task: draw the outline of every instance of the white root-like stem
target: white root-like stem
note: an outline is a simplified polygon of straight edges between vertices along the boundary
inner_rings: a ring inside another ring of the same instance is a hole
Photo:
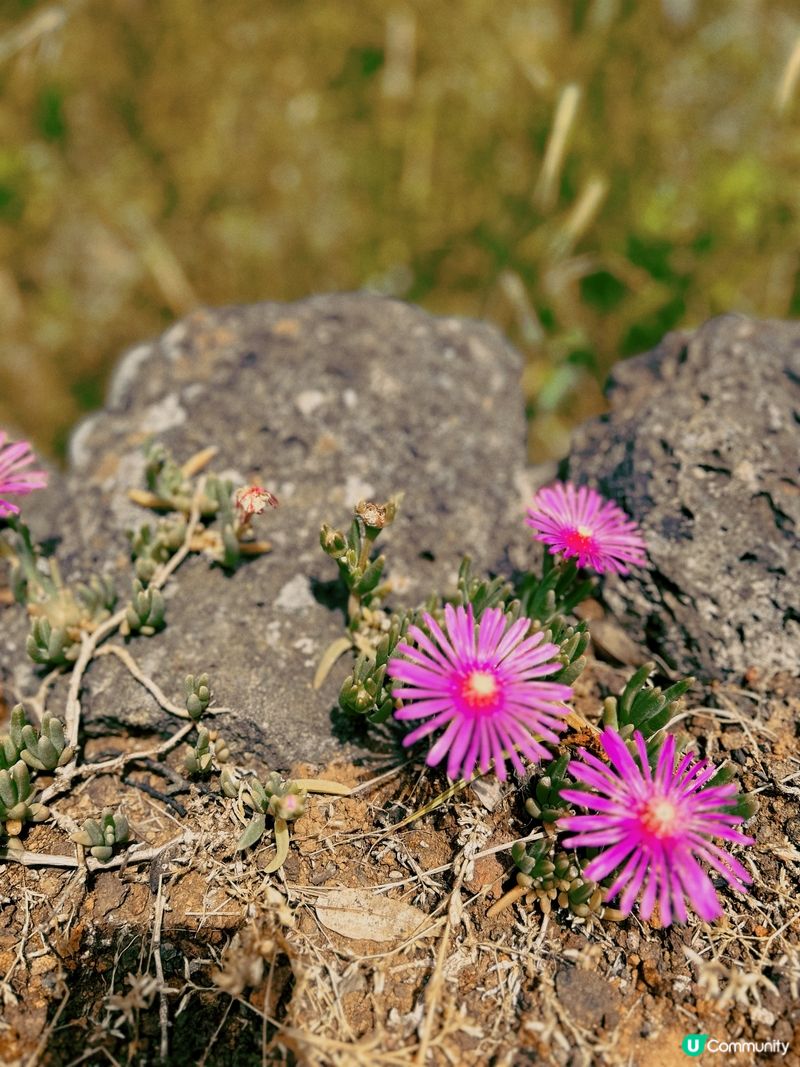
[[[176,844],[188,842],[189,836],[183,834],[167,842],[163,845],[151,848],[127,851],[104,863],[89,855],[82,865],[75,856],[35,852],[6,848],[0,849],[0,859],[19,863],[27,867],[46,866],[68,868],[77,868],[84,865],[90,871],[106,870],[151,861],[164,851]]]
[[[148,750],[125,753],[105,761],[74,766],[68,773],[57,776],[53,783],[44,791],[39,799],[41,803],[45,803],[64,792],[77,780],[113,772],[132,762],[162,757],[184,740],[195,726],[194,722],[188,722],[183,726],[170,738],[157,747]]]
[[[66,734],[68,745],[77,748],[80,725],[81,708],[79,695],[84,674],[100,643],[119,628],[126,616],[126,609],[120,609],[89,635],[83,635],[80,653],[72,671],[66,705]],[[205,479],[202,479],[196,490],[183,543],[176,553],[156,572],[150,584],[151,588],[160,589],[189,553],[191,549],[191,544],[200,516],[200,501],[204,492]]]

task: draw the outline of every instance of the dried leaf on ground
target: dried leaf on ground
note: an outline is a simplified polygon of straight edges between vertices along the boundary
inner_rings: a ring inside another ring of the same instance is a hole
[[[408,937],[430,924],[430,917],[418,908],[365,890],[351,889],[341,889],[331,893],[318,903],[316,910],[319,921],[329,929],[351,939],[392,942]]]

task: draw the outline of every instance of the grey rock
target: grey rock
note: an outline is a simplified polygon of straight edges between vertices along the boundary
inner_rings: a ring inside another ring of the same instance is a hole
[[[432,316],[402,303],[364,294],[317,297],[292,305],[265,304],[193,313],[154,342],[128,352],[113,377],[106,410],[84,422],[72,437],[69,469],[57,493],[70,504],[60,521],[49,493],[29,498],[34,519],[60,537],[58,557],[67,577],[110,570],[122,596],[131,588],[127,530],[153,518],[128,500],[127,488],[142,485],[143,440],[155,434],[181,462],[208,444],[220,446],[212,468],[243,483],[257,480],[276,494],[282,506],[257,520],[259,534],[273,542],[273,551],[227,575],[200,556],[189,558],[168,590],[166,630],[152,638],[134,638],[127,645],[141,667],[178,703],[184,674],[208,671],[219,703],[236,709],[234,715],[216,721],[237,756],[254,755],[279,768],[301,759],[317,763],[342,751],[329,717],[348,663],[342,659],[319,693],[310,684],[321,653],[341,632],[343,614],[328,602],[337,567],[321,552],[318,537],[323,520],[345,529],[360,497],[381,501],[397,491],[405,494],[399,518],[382,536],[399,603],[418,603],[433,589],[452,588],[461,556],[469,553],[480,567],[505,569],[529,549],[524,523],[525,437],[518,357],[492,328],[478,323]],[[108,728],[165,729],[172,724],[114,657],[94,661],[86,677],[83,695],[83,728],[96,733]],[[34,692],[38,683],[23,651],[27,623],[20,608],[3,612],[0,679],[13,694]],[[64,686],[55,691],[48,706],[59,707]]]
[[[653,568],[642,575],[606,581],[605,599],[640,639],[680,671],[720,680],[739,676],[754,666],[766,678],[780,671],[798,672],[800,649],[800,324],[725,316],[710,321],[694,333],[668,335],[654,351],[618,365],[610,381],[610,413],[578,430],[566,468],[571,478],[593,484],[613,498],[642,524]]]

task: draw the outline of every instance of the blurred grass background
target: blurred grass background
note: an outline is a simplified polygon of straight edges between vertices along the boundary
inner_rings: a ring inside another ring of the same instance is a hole
[[[614,360],[650,347],[668,330],[732,309],[773,317],[800,314],[800,10],[796,0],[366,0],[353,5],[334,0],[62,0],[0,0],[0,420],[26,432],[47,452],[62,455],[69,427],[101,402],[109,370],[123,348],[155,334],[195,305],[297,298],[313,292],[368,287],[420,303],[431,311],[489,317],[523,350],[533,458],[562,454],[572,424],[603,407],[600,385]]]

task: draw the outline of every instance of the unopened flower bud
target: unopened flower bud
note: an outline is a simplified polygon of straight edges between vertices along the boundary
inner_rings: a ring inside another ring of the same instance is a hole
[[[335,559],[339,559],[347,553],[348,547],[345,535],[340,531],[334,529],[327,524],[323,524],[320,534],[320,542],[323,549],[328,555]]]
[[[288,783],[289,791],[282,795],[275,794],[270,799],[268,807],[269,812],[273,817],[282,819],[288,822],[300,817],[306,812],[306,792],[295,787]]]

